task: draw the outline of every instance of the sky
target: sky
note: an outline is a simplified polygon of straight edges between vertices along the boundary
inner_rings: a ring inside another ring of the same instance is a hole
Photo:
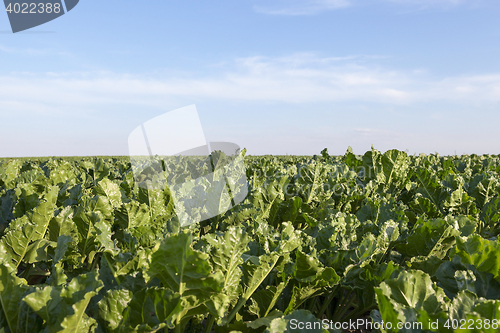
[[[500,2],[495,0],[107,0],[82,0],[73,10],[53,21],[19,33],[12,33],[6,11],[0,14],[0,157],[128,155],[128,136],[139,126],[170,111],[195,104],[207,142],[225,141],[235,143],[252,155],[314,155],[326,147],[330,154],[341,155],[350,147],[359,155],[374,147],[381,151],[397,149],[413,154],[500,154],[500,22]]]

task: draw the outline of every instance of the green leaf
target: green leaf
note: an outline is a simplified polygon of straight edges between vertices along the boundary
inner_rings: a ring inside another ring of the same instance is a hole
[[[24,261],[27,263],[33,263],[43,261],[48,261],[51,257],[50,253],[53,253],[54,249],[58,243],[49,241],[45,239],[39,239],[29,245],[25,255]]]
[[[461,290],[452,301],[450,305],[449,310],[450,320],[461,320],[465,319],[468,312],[471,312],[474,306],[478,299],[477,295],[467,290]]]
[[[406,153],[401,151],[396,150],[392,149],[394,150],[389,150],[384,153],[381,158],[382,170],[384,177],[383,184],[384,182],[384,191],[391,189],[391,192],[400,192],[409,181],[407,176],[410,162]]]
[[[0,235],[3,235],[3,230],[7,227],[9,222],[14,219],[13,210],[15,203],[15,194],[13,190],[6,191],[0,191]],[[0,184],[1,182],[1,176],[0,178]]]
[[[249,307],[249,312],[255,314],[259,318],[263,318],[268,316],[268,315],[275,306],[287,284],[285,282],[281,282],[277,286],[269,285],[263,290],[256,291],[251,298],[252,303]]]
[[[284,315],[281,311],[277,310],[273,310],[273,311],[264,317],[259,318],[251,322],[245,324],[250,328],[255,329],[257,329],[262,326],[264,326],[269,327],[272,321],[276,318],[280,318]]]
[[[419,321],[426,326],[428,325],[428,319],[444,321],[441,324],[442,327],[446,318],[445,312],[447,299],[442,289],[438,287],[431,281],[430,276],[420,271],[411,270],[401,272],[397,278],[387,280],[381,283],[380,286],[375,288],[376,297],[380,313],[384,322],[391,322],[394,332],[398,332],[397,323],[415,322]]]
[[[381,282],[396,277],[403,269],[391,261],[388,263],[383,263],[379,264],[371,262],[368,264],[363,266],[359,265],[353,266],[346,272],[344,277],[341,282],[343,286],[355,291],[358,301],[358,305],[357,310],[367,309],[372,308],[376,301],[375,296],[374,287],[378,287]]]
[[[243,266],[244,276],[243,275],[244,289],[239,301],[228,316],[224,323],[231,322],[241,308],[254,293],[257,289],[264,281],[274,268],[280,258],[279,254],[275,252],[270,253],[259,257],[251,256],[247,258]]]
[[[304,203],[309,204],[314,201],[322,201],[329,198],[333,193],[328,194],[324,193],[322,184],[326,182],[327,176],[327,170],[324,164],[317,162],[312,162],[309,164],[301,166],[298,173],[298,177],[295,182],[300,190],[299,192],[302,196]]]
[[[324,267],[322,263],[314,256],[306,254],[300,251],[295,251],[296,259],[290,270],[293,278],[291,282],[292,290],[292,296],[290,302],[285,310],[285,314],[289,314],[309,298],[323,294],[339,282],[340,278],[336,273],[332,267]]]
[[[40,200],[35,188],[34,184],[18,184],[15,190],[17,197],[17,202],[14,209],[14,217],[18,218],[22,216],[31,211],[40,204]]]
[[[20,160],[16,159],[12,159],[7,162],[8,163],[3,163],[0,168],[0,172],[1,178],[6,187],[12,187],[16,178],[17,178],[20,172],[23,162]]]
[[[469,197],[462,187],[460,186],[457,190],[453,191],[450,196],[443,203],[443,207],[447,209],[450,214],[459,215],[457,214],[470,215],[475,216],[479,214],[475,203],[473,198]]]
[[[451,261],[444,261],[439,267],[435,273],[435,277],[440,285],[444,290],[449,298],[455,297],[460,291],[465,290],[473,292],[480,297],[484,297],[490,299],[496,299],[500,297],[500,283],[495,280],[492,274],[478,271],[475,266],[468,264],[464,264],[459,256],[454,256]]]
[[[448,215],[445,219],[447,220],[450,225],[454,225],[455,229],[459,230],[460,232],[460,236],[467,237],[474,233],[476,230],[477,225],[477,221],[469,216],[462,216],[464,215],[454,216]]]
[[[54,215],[54,211],[58,192],[59,190],[57,186],[51,186],[44,195],[43,200],[33,211],[13,221],[6,232],[4,236],[0,241],[1,241],[18,267],[31,249],[32,242],[39,241],[45,237],[50,221]]]
[[[458,236],[456,246],[450,254],[450,257],[459,256],[464,264],[470,264],[476,267],[479,271],[484,272],[491,273],[498,282],[500,282],[500,256],[497,255],[500,253],[500,244],[496,241],[487,240],[478,235],[473,235],[464,240]]]
[[[4,264],[0,262],[0,327],[8,328],[12,332],[18,332],[21,328],[21,326],[29,327],[29,321],[22,317],[21,309],[23,311],[23,305],[21,301],[25,293],[30,289],[25,280],[17,277],[14,273],[11,266],[10,268]]]
[[[57,241],[59,236],[64,235],[70,236],[76,240],[78,239],[78,230],[76,225],[73,220],[73,215],[74,211],[72,207],[68,206],[55,213],[57,214],[51,219],[49,224],[48,231],[49,239],[52,241]]]
[[[475,175],[470,183],[470,186],[468,191],[471,196],[475,198],[479,208],[484,208],[485,204],[491,200],[494,196],[498,195],[498,191],[500,187],[500,181],[496,174],[488,173],[484,173]]]
[[[432,255],[430,256],[422,256],[412,257],[408,263],[411,268],[416,270],[420,270],[430,275],[430,276],[434,276],[444,261],[444,260]]]
[[[104,251],[115,255],[120,251],[117,247],[115,243],[112,239],[112,235],[111,226],[105,221],[100,221],[94,224],[96,232],[96,241]]]
[[[467,313],[466,321],[467,325],[464,325],[464,328],[458,328],[455,332],[470,332],[493,333],[498,332],[498,325],[492,325],[494,320],[497,324],[500,320],[500,300],[482,300],[477,302],[472,312]],[[473,325],[469,324],[473,323]]]
[[[441,185],[439,178],[433,170],[428,168],[418,166],[413,170],[413,174],[415,178],[415,181],[418,185],[417,192],[432,203],[432,206],[422,207],[428,211],[420,209],[419,212],[427,214],[430,217],[436,217],[438,216],[432,216],[439,213],[434,211],[434,207],[442,214],[444,215],[444,211],[442,210],[441,203],[448,197],[448,193],[446,189]],[[418,207],[416,205],[412,205],[413,209]]]
[[[46,286],[24,297],[24,301],[44,320],[49,332],[62,332],[66,333],[75,332],[75,333],[88,331],[92,326],[96,325],[95,319],[88,317],[85,312],[90,300],[103,286],[102,282],[98,279],[97,273],[93,272],[86,274],[80,275],[74,278],[67,285],[51,286]]]
[[[223,309],[226,301],[219,296],[224,286],[224,274],[219,270],[214,271],[210,264],[208,254],[191,249],[192,237],[190,234],[182,233],[181,234],[173,235],[165,239],[160,245],[156,247],[151,257],[151,262],[147,273],[150,278],[157,278],[161,281],[162,285],[169,288],[179,294],[183,303],[183,312],[177,316],[176,324],[179,325],[181,320],[202,312],[205,304],[214,310]]]
[[[300,212],[301,214],[301,209],[303,202],[301,198],[297,196],[294,196],[296,197],[286,199],[286,203],[285,210],[283,214],[283,220],[285,221],[289,221],[293,223],[298,219]]]
[[[124,311],[128,306],[132,298],[132,292],[124,289],[118,290],[109,290],[106,294],[104,298],[100,300],[98,304],[99,310],[99,315],[106,323],[108,330],[115,330],[122,324]]]
[[[120,227],[124,229],[129,229],[136,228],[142,225],[148,225],[150,222],[149,210],[147,205],[136,201],[132,201],[132,202],[124,204],[120,209],[116,211],[116,216],[117,222]]]
[[[155,220],[159,216],[172,216],[174,209],[174,202],[168,190],[168,189],[163,190],[157,189],[147,189],[140,186],[137,198],[139,203],[143,203],[147,205],[149,209],[150,213],[151,220]]]
[[[424,197],[419,193],[417,193],[414,200],[413,201],[409,203],[409,205],[416,213],[420,214],[424,214],[430,218],[434,218],[438,217],[442,215],[440,212],[439,207],[428,198]]]
[[[252,196],[252,205],[260,210],[260,216],[264,219],[268,219],[272,223],[275,217],[279,210],[280,205],[285,198],[284,190],[288,187],[289,179],[285,176],[276,180],[274,179],[268,179],[260,186],[255,189]]]
[[[412,233],[407,239],[406,244],[402,244],[397,247],[400,252],[407,256],[423,256],[427,257],[431,256],[435,256],[441,259],[446,255],[448,251],[455,243],[455,237],[459,235],[460,233],[454,225],[450,225],[448,221],[443,219],[435,219],[428,221],[421,219],[419,219],[413,228]]]
[[[482,211],[481,212],[481,217],[485,222],[488,225],[493,226],[499,222],[500,220],[500,197],[496,197],[486,202]]]
[[[186,301],[181,300],[181,296],[177,293],[173,293],[170,289],[154,287],[153,288],[143,289],[134,294],[132,299],[126,303],[128,303],[123,313],[122,328],[130,328],[123,331],[144,332],[155,332],[164,327],[173,328],[175,320],[181,311],[188,312],[190,307]]]
[[[215,269],[222,272],[224,279],[223,289],[222,293],[227,296],[227,300],[222,302],[221,306],[218,310],[222,315],[228,309],[230,299],[235,302],[242,292],[241,279],[243,274],[240,267],[243,263],[242,255],[248,250],[248,244],[250,239],[243,228],[231,227],[222,235],[218,236],[213,234],[209,234],[204,237],[205,241],[212,246],[211,257]]]
[[[208,260],[208,254],[193,250],[191,245],[192,241],[192,236],[186,233],[182,233],[177,235],[173,235],[165,239],[155,250],[152,255],[148,274],[151,278],[155,277],[159,278],[163,285],[177,292],[181,295],[201,295],[206,296],[211,293],[221,291],[223,287],[223,283],[224,279],[220,270],[213,274],[213,270]]]
[[[109,202],[114,209],[122,205],[122,194],[120,190],[120,186],[117,184],[106,178],[105,178],[98,182],[96,189],[98,194],[106,196],[108,198]]]

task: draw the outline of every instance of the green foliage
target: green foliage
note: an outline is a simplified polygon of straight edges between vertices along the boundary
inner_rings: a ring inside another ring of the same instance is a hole
[[[181,183],[207,172],[207,166],[194,158],[164,166],[167,179],[192,198],[184,202],[185,207],[175,207],[170,188],[139,188],[127,157],[11,159],[0,161],[0,332],[248,332],[341,332],[328,325],[366,317],[376,323],[422,323],[423,329],[383,328],[379,331],[496,332],[498,327],[453,328],[453,323],[500,320],[500,244],[500,156],[442,156],[436,154],[412,156],[395,149],[382,153],[373,148],[360,157],[349,148],[344,156],[331,156],[326,149],[316,156],[239,156],[245,163],[249,194],[243,201],[225,213],[194,225],[182,228],[176,212],[186,213],[198,190],[210,191],[203,182],[185,189]],[[221,171],[230,157],[216,151],[210,160]],[[229,205],[231,197],[221,196],[208,203],[213,211]],[[138,181],[161,181],[144,172]]]

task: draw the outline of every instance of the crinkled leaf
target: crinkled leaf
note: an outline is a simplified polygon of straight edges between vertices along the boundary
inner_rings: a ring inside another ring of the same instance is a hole
[[[454,225],[450,225],[449,222],[443,219],[434,219],[429,221],[419,220],[412,230],[412,234],[407,239],[406,244],[399,245],[398,248],[401,252],[407,256],[435,256],[442,259],[455,242],[455,237],[460,234]]]
[[[380,313],[384,322],[391,322],[396,333],[397,331],[397,324],[400,323],[422,321],[424,326],[428,324],[428,319],[439,320],[445,320],[446,301],[447,299],[442,289],[436,286],[431,280],[429,276],[423,272],[414,270],[400,272],[397,278],[387,280],[381,283],[380,286],[375,288],[376,297]]]
[[[5,247],[15,262],[18,267],[27,254],[30,249],[30,245],[34,242],[44,238],[50,221],[54,214],[55,205],[58,192],[58,186],[51,186],[45,194],[42,202],[31,212],[13,221],[0,241],[4,243]]]
[[[92,272],[87,274],[80,275],[72,279],[67,285],[53,286],[46,286],[24,297],[24,300],[36,313],[42,317],[46,324],[49,332],[76,332],[88,331],[90,327],[96,324],[95,319],[88,317],[85,312],[90,300],[103,286],[96,273]]]
[[[494,276],[496,280],[500,282],[500,256],[497,254],[500,253],[500,244],[496,241],[487,240],[478,235],[473,235],[464,240],[458,236],[456,246],[450,255],[450,257],[459,256],[464,263],[473,265],[480,271],[490,273]]]
[[[21,327],[24,329],[28,329],[33,328],[34,321],[24,307],[23,303],[21,301],[25,293],[30,289],[25,280],[16,277],[12,269],[14,267],[9,267],[2,263],[0,263],[0,327],[8,328],[12,332],[16,332],[21,331]],[[27,312],[23,315],[22,311]]]
[[[99,315],[106,323],[108,329],[113,330],[117,329],[122,323],[123,319],[123,314],[125,310],[128,306],[132,298],[132,292],[123,288],[118,290],[109,290],[106,294],[104,298],[100,300],[98,304],[99,310]]]

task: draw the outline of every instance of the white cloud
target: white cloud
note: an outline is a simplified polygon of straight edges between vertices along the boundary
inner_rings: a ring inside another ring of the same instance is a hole
[[[464,4],[471,1],[469,0],[385,0],[386,2],[390,2],[399,4],[404,5],[408,5],[439,6],[455,6],[463,4]]]
[[[491,0],[446,0],[380,0],[387,3],[394,4],[394,8],[403,11],[399,13],[407,13],[430,10],[437,11],[448,11],[457,8],[461,7],[465,7],[469,9],[475,8],[483,6],[486,2]]]
[[[160,110],[168,111],[193,103],[224,108],[241,105],[246,110],[262,106],[266,111],[255,111],[256,119],[247,119],[251,113],[243,113],[240,118],[217,123],[211,135],[219,136],[245,118],[249,122],[231,131],[230,140],[250,149],[253,154],[269,153],[316,154],[329,143],[333,153],[342,153],[349,144],[363,153],[373,144],[380,150],[395,148],[417,152],[499,152],[494,125],[498,117],[494,110],[500,103],[500,73],[477,75],[461,75],[439,78],[424,70],[401,71],[382,67],[376,63],[378,56],[321,57],[311,53],[301,53],[282,57],[267,57],[259,56],[240,58],[219,67],[221,75],[215,76],[199,76],[153,77],[107,72],[29,74],[21,73],[0,76],[0,120],[5,127],[0,142],[5,141],[17,131],[24,131],[27,138],[16,146],[2,145],[0,155],[46,155],[125,154],[127,131],[143,121],[141,113],[151,114]],[[289,122],[278,127],[271,121],[273,113],[286,115],[284,110],[291,110]],[[474,126],[477,115],[475,110],[482,114],[480,119],[489,119],[487,123]],[[318,108],[322,110],[313,115],[304,114],[303,110]],[[88,144],[92,140],[109,144]],[[297,130],[290,130],[289,125],[298,126]],[[314,121],[320,115],[326,119]],[[263,122],[257,120],[264,117],[269,120]],[[38,141],[38,136],[44,136],[44,141]],[[464,137],[464,128],[470,134]]]
[[[34,49],[36,48],[23,48],[11,47],[7,47],[3,45],[0,45],[0,53],[4,53],[23,56],[66,56],[72,56],[72,54],[68,52],[62,51],[58,51],[54,49],[44,48]]]
[[[415,10],[422,10],[430,8],[450,8],[462,5],[469,4],[475,6],[479,5],[486,0],[473,1],[471,0],[380,0],[376,1],[356,0],[313,0],[275,1],[268,1],[265,5],[255,5],[254,10],[260,13],[272,15],[298,16],[303,15],[312,15],[327,11],[335,10],[358,5],[365,4],[374,5],[384,3],[392,3],[400,7],[410,7]],[[272,2],[272,5],[268,4]]]
[[[436,79],[430,75],[416,71],[400,71],[384,68],[366,61],[363,56],[321,58],[311,54],[296,54],[290,56],[273,58],[267,57],[251,57],[236,59],[233,64],[222,69],[223,75],[197,78],[175,77],[156,78],[106,72],[86,73],[13,74],[0,77],[0,109],[2,113],[19,112],[57,113],[68,108],[89,108],[117,104],[156,106],[160,107],[176,98],[190,99],[200,97],[221,101],[231,100],[297,103],[326,102],[367,102],[394,105],[408,105],[412,103],[439,101],[473,105],[483,102],[500,102],[500,73],[468,76],[458,76]]]
[[[293,1],[287,0],[283,5],[265,6],[254,6],[254,9],[258,12],[266,14],[275,15],[286,15],[290,16],[307,15],[311,15],[316,14],[323,11],[333,10],[350,6],[352,1],[350,0],[305,0]]]

